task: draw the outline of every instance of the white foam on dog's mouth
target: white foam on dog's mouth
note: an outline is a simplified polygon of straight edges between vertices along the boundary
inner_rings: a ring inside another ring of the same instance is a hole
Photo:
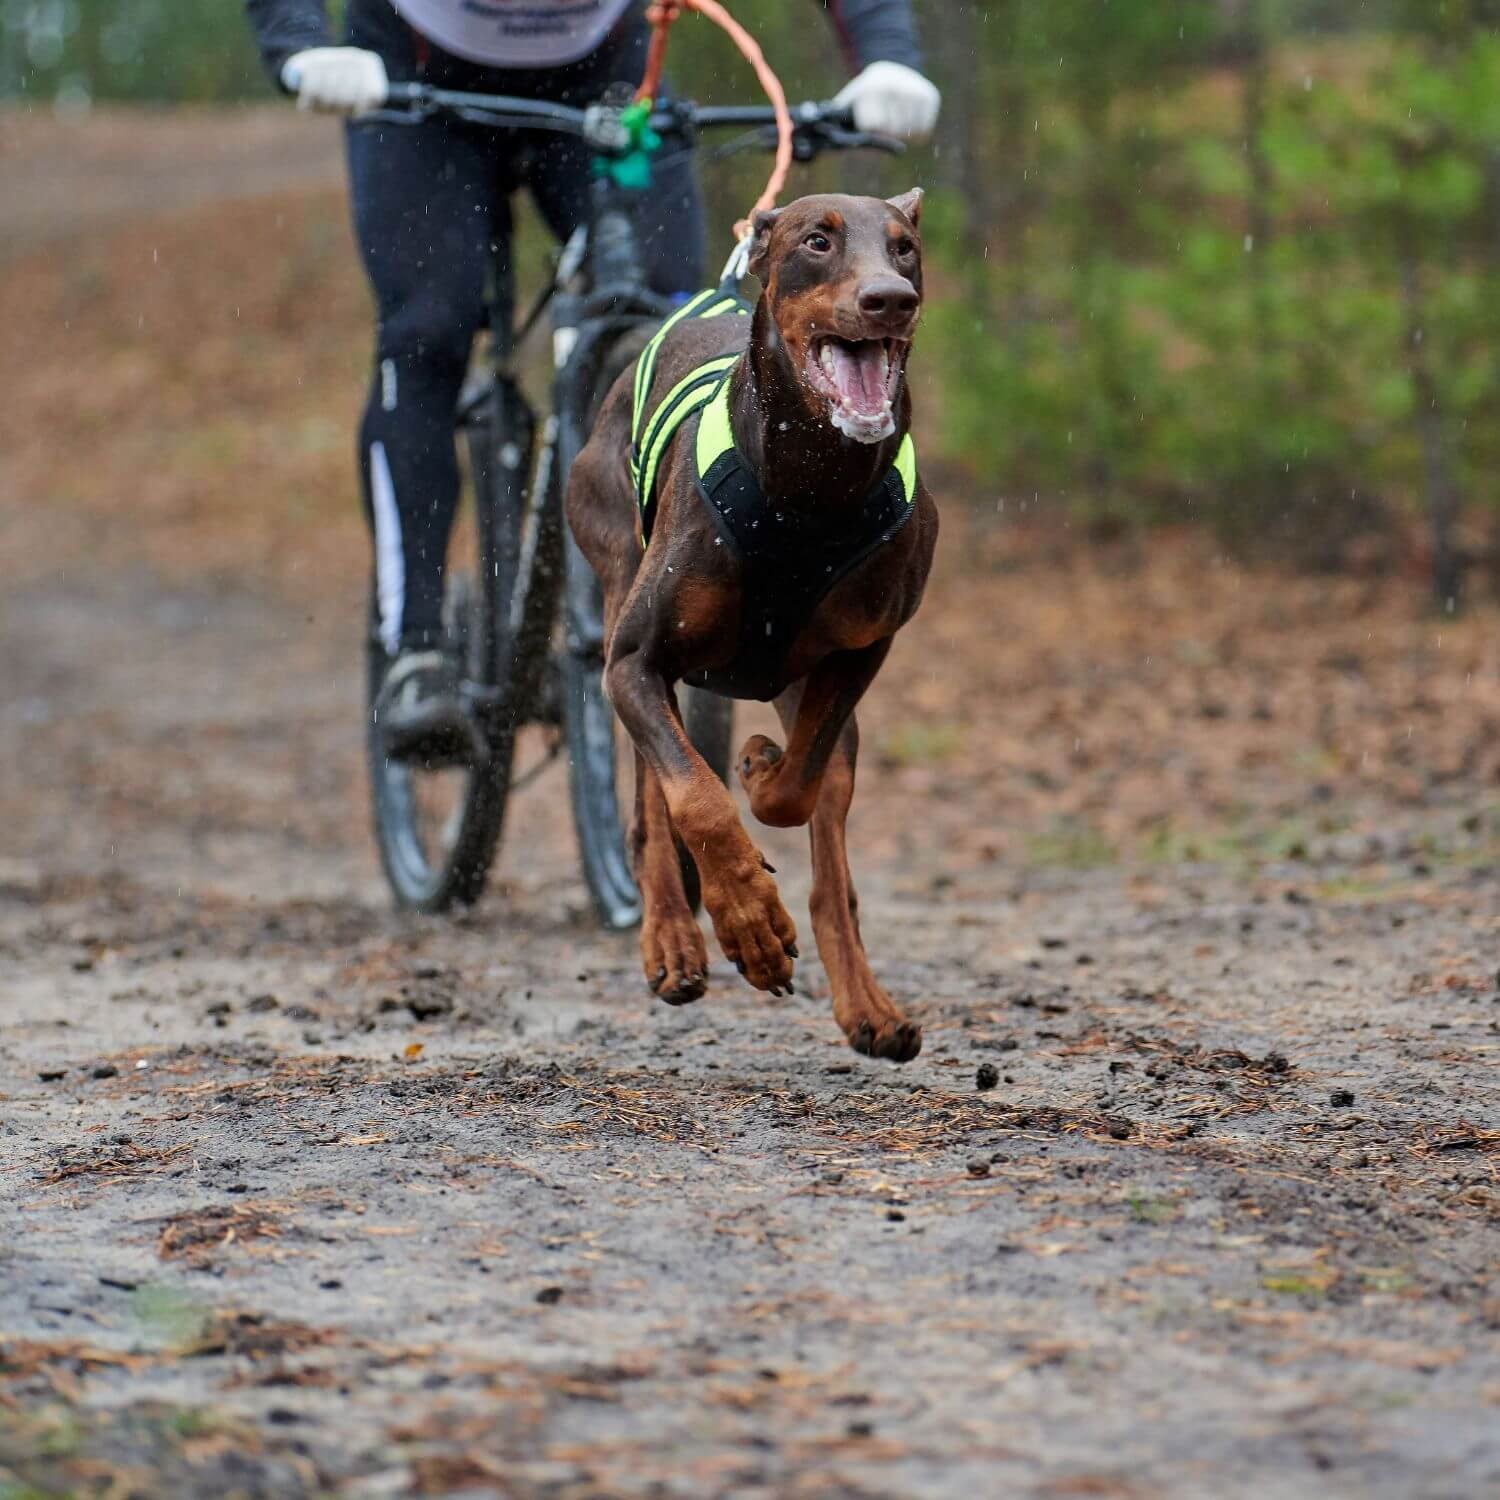
[[[810,341],[806,361],[809,383],[829,403],[830,419],[837,430],[855,441],[872,444],[889,436],[895,431],[894,404],[904,365],[906,342],[893,339],[846,340],[834,337],[821,337]]]

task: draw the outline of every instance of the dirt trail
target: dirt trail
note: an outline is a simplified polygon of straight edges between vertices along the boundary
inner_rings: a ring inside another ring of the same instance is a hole
[[[308,119],[280,105],[233,109],[154,111],[101,109],[73,121],[44,109],[0,108],[0,175],[6,207],[0,226],[0,262],[41,246],[114,229],[119,223],[223,199],[227,188],[244,196],[295,187],[336,186],[341,170],[340,134],[336,121]]]
[[[451,922],[392,914],[365,835],[358,748],[359,535],[341,506],[317,518],[312,562],[258,544],[279,511],[154,488],[138,506],[123,432],[80,429],[100,489],[51,488],[34,452],[0,471],[0,652],[0,1495],[961,1496],[1481,1498],[1500,1487],[1500,781],[1496,615],[1432,622],[1400,580],[1276,581],[1228,567],[1200,542],[1163,536],[1141,555],[1066,547],[1062,532],[951,521],[939,585],[871,704],[852,841],[876,970],[926,1023],[926,1050],[904,1070],[856,1058],[838,1041],[817,962],[804,959],[795,1000],[755,996],[720,962],[704,1003],[677,1011],[650,1001],[629,939],[601,936],[585,913],[554,767],[525,794],[487,901]],[[71,267],[27,261],[0,295],[0,323],[19,339]],[[765,835],[796,911],[807,894],[801,838]],[[202,227],[191,216],[152,231],[176,255]],[[285,328],[257,328],[256,358],[286,358]]]

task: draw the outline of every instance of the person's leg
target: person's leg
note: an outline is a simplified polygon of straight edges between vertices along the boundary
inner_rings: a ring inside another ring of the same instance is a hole
[[[495,185],[493,167],[477,140],[436,120],[417,125],[351,124],[346,135],[356,239],[377,303],[375,369],[359,437],[360,468],[375,541],[379,626],[382,642],[390,652],[430,645],[440,634],[444,560],[460,483],[454,439],[454,413],[475,333],[482,323],[486,260],[492,235],[506,233],[505,204]]]

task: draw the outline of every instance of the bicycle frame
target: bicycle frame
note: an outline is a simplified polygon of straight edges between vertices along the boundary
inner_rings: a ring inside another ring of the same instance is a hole
[[[546,659],[561,579],[577,580],[579,597],[569,597],[567,649],[584,654],[603,650],[603,624],[596,601],[582,594],[590,579],[586,568],[564,566],[565,533],[560,482],[587,439],[587,418],[599,367],[615,340],[634,326],[658,322],[670,312],[673,303],[647,289],[629,211],[632,194],[601,178],[592,185],[587,219],[565,247],[551,280],[517,329],[512,318],[508,264],[497,258],[491,268],[489,378],[477,399],[490,404],[491,432],[505,435],[490,456],[523,509],[518,556],[480,559],[490,576],[509,566],[527,584],[512,593],[513,614],[503,638],[485,642],[484,660],[512,665],[494,674],[507,688],[497,697],[474,691],[470,699],[482,718],[494,715],[512,726],[533,716],[540,677],[525,668]],[[522,389],[515,361],[527,337],[550,307],[554,365],[551,413],[542,420]],[[524,609],[525,603],[537,600],[532,581],[548,607]]]

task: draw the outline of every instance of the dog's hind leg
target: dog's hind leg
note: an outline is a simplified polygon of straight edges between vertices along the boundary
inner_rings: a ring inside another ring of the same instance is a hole
[[[899,1062],[911,1061],[921,1050],[921,1028],[907,1019],[875,979],[868,962],[859,929],[856,895],[848,867],[845,832],[847,816],[853,795],[858,744],[857,722],[851,714],[847,719],[823,775],[810,826],[813,879],[810,908],[818,949],[831,985],[835,1018],[855,1052]]]
[[[646,981],[654,993],[669,1004],[683,1004],[699,999],[705,991],[708,962],[703,935],[691,910],[683,887],[681,866],[663,791],[654,773],[636,753],[636,806],[632,840],[634,871],[642,902],[640,946]]]
[[[788,740],[785,750],[763,735],[752,735],[741,749],[737,772],[755,818],[769,826],[787,827],[807,825],[818,806],[821,784],[854,709],[880,669],[891,647],[889,636],[859,650],[837,652],[823,659],[806,678],[774,700]]]

